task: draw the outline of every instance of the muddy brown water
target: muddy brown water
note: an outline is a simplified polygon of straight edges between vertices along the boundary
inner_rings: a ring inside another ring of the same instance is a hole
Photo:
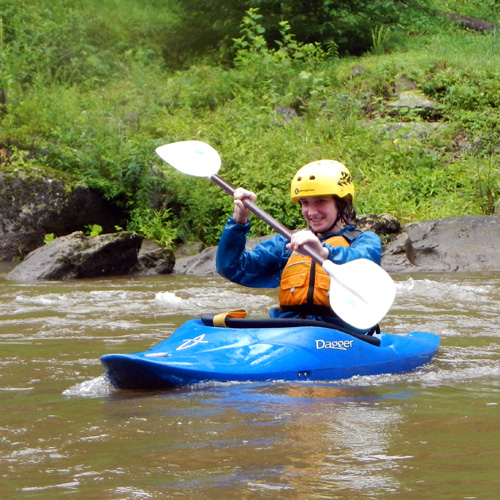
[[[332,383],[292,382],[204,384],[162,392],[117,391],[106,381],[99,359],[105,353],[142,351],[166,338],[181,323],[203,313],[246,307],[252,316],[263,316],[275,302],[275,291],[244,289],[220,279],[183,276],[126,277],[65,282],[15,283],[4,280],[6,269],[0,267],[0,461],[0,498],[13,499],[245,499],[500,499],[500,274],[393,275],[397,283],[397,300],[381,327],[388,332],[428,331],[441,335],[441,345],[436,358],[420,369],[407,374],[360,377]]]

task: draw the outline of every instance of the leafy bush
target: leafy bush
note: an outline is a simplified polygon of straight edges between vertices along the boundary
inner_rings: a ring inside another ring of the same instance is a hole
[[[130,218],[127,229],[157,242],[164,247],[171,247],[176,237],[176,230],[170,218],[170,214],[168,210],[165,211],[155,210],[148,208],[138,208],[131,211]]]
[[[430,0],[409,0],[402,2],[395,0],[379,0],[368,2],[361,0],[317,0],[305,2],[298,0],[234,0],[230,2],[221,2],[217,0],[172,0],[178,21],[168,35],[168,45],[175,52],[218,55],[221,59],[226,61],[233,56],[232,39],[237,37],[241,21],[245,13],[257,9],[262,16],[260,23],[264,29],[260,40],[271,49],[280,37],[281,28],[280,23],[286,21],[299,42],[305,44],[320,44],[324,51],[329,53],[331,48],[342,55],[350,54],[360,55],[368,51],[372,45],[372,33],[381,26],[404,27],[414,26],[420,21],[419,31],[427,32],[435,22],[435,17],[431,13]],[[426,22],[421,22],[424,16]]]

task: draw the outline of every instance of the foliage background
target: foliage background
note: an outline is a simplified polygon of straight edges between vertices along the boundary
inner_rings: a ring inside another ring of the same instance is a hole
[[[300,214],[287,195],[292,174],[304,163],[325,157],[343,161],[355,176],[357,213],[391,213],[403,222],[461,215],[492,214],[499,198],[500,44],[497,31],[481,32],[467,30],[435,11],[441,9],[500,23],[500,1],[383,0],[371,2],[334,0],[288,1],[238,0],[226,2],[207,0],[0,0],[0,165],[41,165],[59,169],[94,188],[123,212],[123,226],[167,244],[195,239],[214,245],[233,206],[228,196],[204,179],[186,177],[161,164],[153,150],[162,143],[199,138],[217,148],[223,159],[222,176],[235,186],[243,185],[259,193],[259,204],[291,229],[301,224]],[[403,78],[415,82],[422,93],[435,102],[438,110],[429,116],[409,111],[391,112],[386,104],[397,98],[397,84]],[[293,108],[299,116],[285,121],[275,110],[281,107]],[[425,134],[411,134],[409,125],[432,125]],[[268,227],[254,220],[252,235],[266,234]],[[406,124],[396,135],[383,132],[394,124]]]

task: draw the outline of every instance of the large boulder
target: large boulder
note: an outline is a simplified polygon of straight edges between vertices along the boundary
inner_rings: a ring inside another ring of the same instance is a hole
[[[99,224],[105,232],[112,232],[117,222],[110,209],[98,194],[87,187],[77,183],[73,178],[59,171],[44,167],[0,167],[0,260],[22,259],[26,254],[43,245],[46,234],[54,233],[55,236],[62,236],[82,229],[87,225]]]
[[[26,282],[38,280],[65,280],[113,275],[124,275],[137,271],[138,255],[143,238],[133,233],[124,232],[94,236],[87,236],[81,232],[75,232],[69,235],[57,239],[33,251],[5,277],[10,280]]]
[[[447,272],[454,271],[473,272],[500,271],[500,218],[492,216],[470,216],[417,222],[405,225],[402,232],[385,246],[382,261],[383,267],[389,272]]]

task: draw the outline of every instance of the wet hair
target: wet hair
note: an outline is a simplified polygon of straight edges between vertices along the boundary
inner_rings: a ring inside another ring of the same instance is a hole
[[[353,204],[351,195],[347,194],[345,197],[341,198],[336,195],[333,195],[333,199],[335,200],[337,206],[338,214],[337,220],[343,221],[346,225],[353,225],[355,222],[356,214],[356,210]]]

